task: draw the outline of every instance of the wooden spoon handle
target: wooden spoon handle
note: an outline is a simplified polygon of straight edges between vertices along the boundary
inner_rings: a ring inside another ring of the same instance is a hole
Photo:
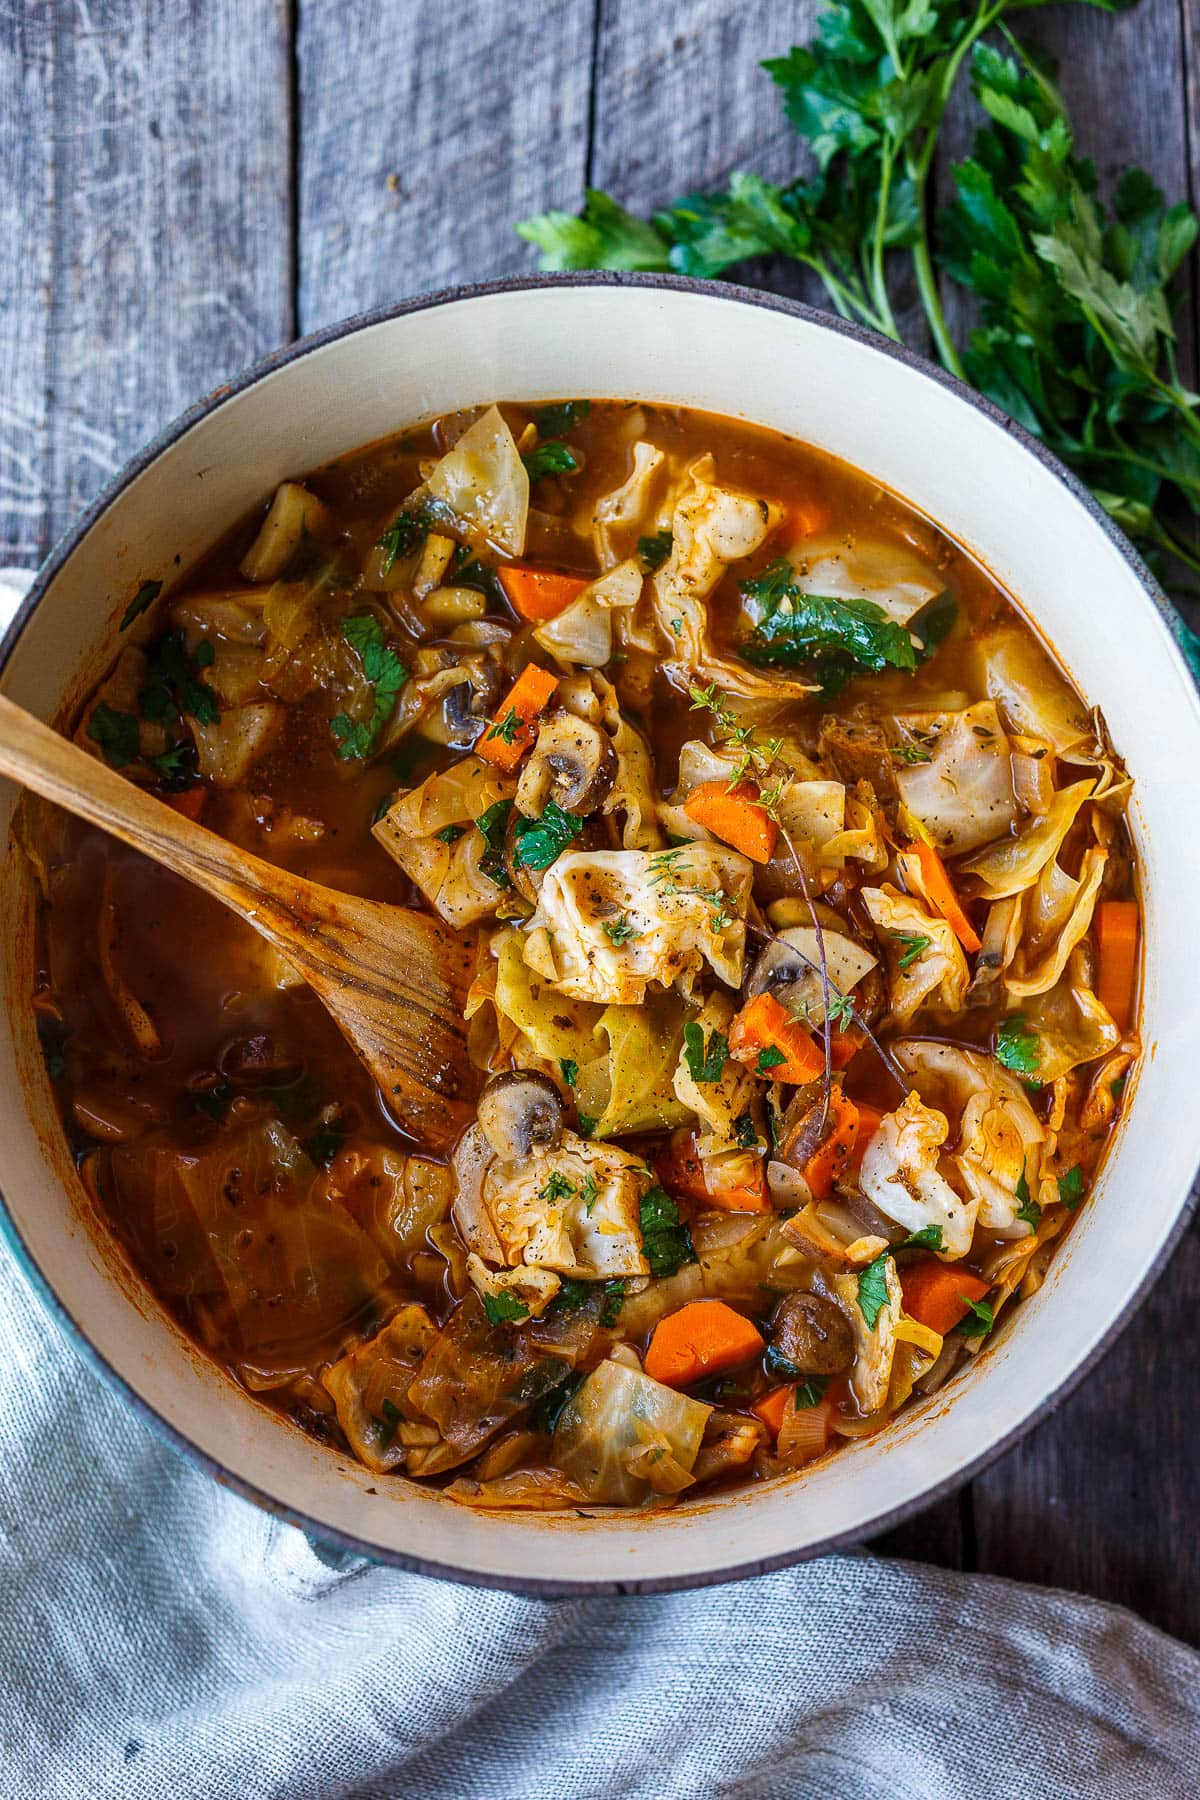
[[[271,916],[293,896],[301,879],[282,872],[175,811],[4,697],[0,695],[0,772],[121,840],[245,913],[261,905]]]

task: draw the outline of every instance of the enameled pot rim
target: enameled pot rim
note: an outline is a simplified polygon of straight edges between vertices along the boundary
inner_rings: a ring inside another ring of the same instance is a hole
[[[547,275],[520,276],[442,290],[353,316],[296,341],[237,374],[183,412],[125,464],[54,545],[0,640],[0,676],[58,573],[100,519],[133,482],[202,419],[265,378],[359,331],[456,302],[545,289],[639,288],[693,295],[774,312],[854,341],[950,391],[1009,435],[1042,466],[1104,532],[1170,629],[1173,655],[1192,679],[1174,633],[1174,610],[1140,555],[1082,482],[1033,436],[982,395],[927,359],[850,321],[790,299],[733,284],[706,282],[678,275],[589,271]],[[4,1196],[0,1191],[0,1229],[43,1304],[86,1361],[160,1437],[221,1484],[327,1545],[408,1571],[476,1586],[554,1597],[623,1595],[692,1588],[745,1579],[863,1542],[861,1527],[764,1559],[669,1577],[582,1581],[517,1577],[496,1571],[466,1570],[374,1543],[315,1520],[224,1467],[146,1401],[94,1346],[86,1329],[67,1309],[24,1241]],[[1087,1357],[1007,1434],[938,1483],[870,1522],[871,1533],[882,1533],[922,1513],[999,1459],[1067,1399],[1110,1349],[1161,1274],[1191,1220],[1199,1196],[1189,1191],[1156,1258]]]

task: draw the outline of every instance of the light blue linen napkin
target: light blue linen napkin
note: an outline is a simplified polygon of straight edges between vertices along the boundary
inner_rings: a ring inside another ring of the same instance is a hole
[[[15,1800],[325,1800],[416,1795],[423,1800],[831,1800],[1059,1800],[1193,1797],[1200,1792],[1200,1657],[1122,1610],[1079,1597],[866,1556],[837,1556],[737,1585],[640,1599],[544,1601],[454,1586],[326,1552],[203,1476],[164,1445],[101,1384],[45,1315],[8,1250],[0,1242],[0,1794]]]

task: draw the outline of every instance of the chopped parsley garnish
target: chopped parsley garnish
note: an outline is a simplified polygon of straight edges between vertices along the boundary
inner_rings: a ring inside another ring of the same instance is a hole
[[[453,846],[465,833],[466,827],[454,824],[448,824],[434,834],[435,838],[446,846]]]
[[[560,1058],[559,1065],[563,1080],[567,1087],[573,1089],[577,1086],[578,1074],[578,1064],[575,1060],[567,1058]]]
[[[385,553],[380,560],[381,572],[384,577],[389,574],[396,560],[407,556],[415,551],[428,534],[432,522],[422,509],[411,511],[402,511],[377,542],[377,546]]]
[[[501,799],[488,808],[474,823],[485,840],[486,850],[480,861],[480,869],[498,886],[507,890],[511,885],[503,860],[508,819],[514,803],[508,799]]]
[[[606,1281],[603,1292],[604,1296],[598,1322],[602,1328],[610,1328],[616,1324],[624,1301],[626,1285],[624,1280],[619,1278]]]
[[[964,1335],[969,1338],[981,1337],[990,1332],[994,1325],[994,1313],[990,1305],[985,1301],[969,1300],[966,1295],[959,1293],[957,1297],[968,1307],[969,1324],[964,1320],[962,1327]]]
[[[1126,1072],[1109,1083],[1110,1094],[1115,1102],[1119,1102],[1122,1097],[1128,1077]]]
[[[756,1070],[759,1074],[766,1075],[773,1068],[785,1063],[787,1059],[786,1054],[776,1046],[768,1046],[759,1052],[756,1063]]]
[[[490,1323],[494,1326],[506,1323],[515,1323],[527,1318],[529,1310],[526,1304],[509,1291],[502,1291],[496,1294],[483,1294],[482,1301],[486,1315]]]
[[[943,1244],[942,1226],[930,1225],[908,1235],[902,1243],[896,1247],[900,1250],[915,1249],[926,1249],[936,1252],[941,1251]]]
[[[1002,1066],[1028,1079],[1036,1080],[1040,1059],[1040,1043],[1037,1033],[1027,1028],[1024,1015],[1014,1014],[1001,1020],[995,1031],[995,1057]]]
[[[799,1367],[784,1355],[773,1341],[769,1341],[763,1354],[764,1367],[767,1373],[783,1381],[791,1381],[799,1379],[802,1372]]]
[[[189,738],[174,744],[162,753],[143,758],[147,766],[153,769],[162,785],[172,792],[192,787],[198,780],[198,761],[195,746]]]
[[[312,1162],[320,1166],[327,1166],[340,1153],[345,1141],[345,1132],[333,1126],[323,1125],[302,1142],[302,1147]]]
[[[559,439],[553,439],[538,444],[533,450],[522,456],[521,460],[532,484],[545,476],[574,473],[580,466],[578,458],[568,445]]]
[[[531,416],[541,438],[546,439],[560,438],[568,434],[590,414],[591,402],[587,398],[547,405],[533,410]]]
[[[87,727],[87,734],[100,748],[107,763],[115,769],[122,769],[138,757],[140,733],[138,720],[131,714],[117,710],[102,702],[93,708]]]
[[[599,1121],[597,1116],[588,1115],[580,1112],[578,1116],[579,1135],[586,1139],[591,1137]]]
[[[503,609],[507,602],[505,593],[495,568],[469,553],[465,546],[459,546],[451,565],[453,585],[457,587],[468,587],[485,594],[491,604]]]
[[[139,711],[145,720],[165,724],[180,713],[188,714],[202,725],[216,725],[220,716],[216,695],[200,678],[198,671],[211,665],[214,659],[213,645],[206,639],[201,639],[189,656],[183,630],[166,633],[146,648],[149,680],[138,696]]]
[[[643,1249],[650,1266],[651,1277],[658,1278],[673,1275],[680,1267],[697,1261],[689,1229],[681,1220],[678,1207],[662,1187],[656,1185],[647,1192],[640,1202],[639,1220],[643,1238]]]
[[[1018,1219],[1036,1229],[1042,1217],[1042,1208],[1031,1196],[1028,1184],[1025,1164],[1024,1162],[1015,1187],[1015,1196],[1019,1204],[1016,1213]]]
[[[820,683],[823,697],[834,695],[851,679],[864,671],[878,672],[890,668],[912,671],[936,646],[925,643],[918,648],[910,631],[890,618],[882,607],[867,599],[842,599],[804,594],[796,583],[791,563],[780,557],[758,577],[743,582],[740,589],[755,619],[755,627],[740,649],[747,661],[763,666],[807,666]]]
[[[706,1044],[702,1028],[694,1020],[684,1024],[684,1059],[693,1081],[707,1084],[720,1082],[729,1053],[728,1041],[725,1035],[716,1030],[711,1033]]]
[[[555,801],[549,800],[539,819],[519,818],[514,829],[513,861],[534,870],[542,870],[550,866],[583,829],[583,817],[566,811]]]
[[[1060,1202],[1070,1210],[1074,1210],[1081,1202],[1085,1190],[1082,1170],[1079,1165],[1075,1165],[1064,1174],[1059,1176],[1057,1183]]]
[[[378,1450],[381,1454],[390,1447],[403,1420],[403,1416],[391,1399],[385,1398],[381,1405],[380,1416],[373,1419],[374,1431]]]
[[[597,1180],[593,1173],[589,1173],[586,1178],[580,1190],[580,1196],[585,1206],[585,1213],[590,1216],[599,1196],[599,1188]]]
[[[626,914],[621,914],[615,920],[602,922],[602,930],[614,947],[619,947],[632,939],[641,935],[637,928],[630,922]]]
[[[579,1370],[564,1369],[560,1380],[537,1400],[531,1411],[530,1421],[534,1429],[548,1435],[552,1434],[566,1405],[586,1379],[584,1372]]]
[[[552,1303],[552,1308],[556,1311],[578,1311],[588,1304],[595,1292],[595,1284],[571,1278],[564,1278]]]
[[[879,1314],[889,1303],[887,1267],[891,1252],[885,1252],[859,1272],[857,1283],[857,1299],[860,1311],[869,1330],[874,1330]]]
[[[553,1171],[539,1194],[540,1198],[551,1201],[569,1197],[577,1192],[575,1185],[559,1171]]]
[[[366,759],[373,751],[393,709],[397,696],[407,680],[408,670],[388,643],[383,625],[373,614],[345,616],[341,621],[343,637],[359,656],[365,677],[373,686],[373,708],[369,721],[356,721],[341,713],[330,721],[340,759]]]
[[[749,1149],[758,1147],[759,1140],[752,1115],[747,1111],[737,1116],[734,1121],[734,1127],[736,1142],[739,1148]]]
[[[891,934],[898,941],[904,944],[905,948],[898,961],[897,967],[901,972],[905,971],[929,948],[931,940],[928,936],[911,933],[896,932]]]
[[[798,1382],[794,1391],[793,1404],[796,1409],[808,1409],[820,1403],[832,1378],[828,1376],[810,1375]]]
[[[120,623],[120,630],[124,631],[151,606],[162,590],[163,582],[155,580],[148,580],[141,585],[125,610]]]
[[[652,572],[660,569],[670,556],[673,548],[673,534],[670,528],[665,528],[652,535],[640,537],[637,543],[637,555],[648,570]]]

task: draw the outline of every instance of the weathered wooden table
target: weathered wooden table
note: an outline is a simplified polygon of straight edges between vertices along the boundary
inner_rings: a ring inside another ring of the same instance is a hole
[[[647,207],[746,166],[778,180],[797,171],[796,147],[758,60],[810,35],[816,0],[784,7],[761,0],[495,0],[467,8],[422,0],[4,0],[0,5],[0,562],[35,564],[64,525],[145,438],[221,378],[296,335],[408,294],[532,267],[510,221],[549,206],[577,208],[585,182],[611,189],[632,207]],[[1119,1343],[1059,1412],[969,1487],[882,1542],[881,1549],[1068,1587],[1124,1602],[1163,1627],[1200,1644],[1200,1411],[1196,1296],[1200,1293],[1200,1235],[1194,1229]],[[1060,57],[1062,83],[1103,179],[1131,159],[1147,167],[1172,200],[1195,189],[1200,172],[1200,0],[1145,0],[1120,20],[1064,4],[1025,20],[1022,29]],[[1180,321],[1184,350],[1195,366],[1198,319],[1189,307]],[[771,268],[761,278],[798,293],[794,270]],[[963,145],[970,130],[965,102],[955,132]]]

